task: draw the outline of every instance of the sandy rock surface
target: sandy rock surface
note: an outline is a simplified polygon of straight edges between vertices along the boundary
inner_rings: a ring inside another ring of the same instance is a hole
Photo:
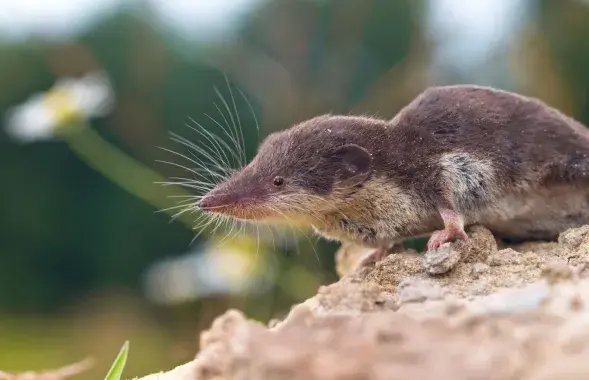
[[[358,269],[354,266],[366,252],[356,247],[343,247],[338,254],[338,272],[343,276],[339,282],[320,288],[316,296],[294,307],[286,318],[268,326],[249,320],[239,311],[231,310],[219,317],[201,337],[201,350],[193,362],[168,373],[144,379],[239,380],[294,379],[321,380],[470,379],[516,380],[589,379],[589,268],[589,226],[564,232],[555,243],[531,243],[510,247],[498,246],[491,234],[482,227],[470,228],[470,241],[450,243],[426,255],[413,252],[393,253],[379,263]]]

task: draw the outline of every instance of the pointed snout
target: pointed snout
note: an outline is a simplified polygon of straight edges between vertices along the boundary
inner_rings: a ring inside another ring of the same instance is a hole
[[[240,191],[236,191],[234,184],[222,184],[208,192],[200,200],[197,205],[201,210],[209,212],[226,213],[236,206],[244,203],[245,199]]]
[[[207,194],[199,201],[197,205],[201,210],[206,211],[214,212],[222,208],[230,205],[231,201],[230,197],[221,195],[214,194],[214,191]]]
[[[222,185],[218,188],[216,188],[205,194],[197,204],[197,207],[203,211],[235,218],[242,220],[259,220],[270,216],[275,217],[273,211],[266,208],[262,198],[257,198],[240,190],[236,191],[235,189],[229,190],[228,187]]]
[[[197,203],[198,208],[199,208],[202,210],[207,211],[214,207],[215,205],[214,199],[211,198],[213,197],[205,196]]]
[[[258,218],[262,211],[264,202],[263,194],[256,188],[255,183],[246,172],[241,171],[215,187],[203,196],[197,204],[198,208],[203,211],[241,219],[251,219]]]

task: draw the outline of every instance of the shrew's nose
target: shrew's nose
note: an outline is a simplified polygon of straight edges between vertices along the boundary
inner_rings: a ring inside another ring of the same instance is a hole
[[[198,203],[197,206],[204,211],[212,211],[210,212],[220,211],[225,208],[234,204],[235,202],[235,196],[231,194],[221,193],[216,191],[212,191],[204,196]]]
[[[215,198],[215,196],[209,195],[205,195],[198,203],[198,207],[203,210],[205,211],[209,211],[219,207],[219,202]]]

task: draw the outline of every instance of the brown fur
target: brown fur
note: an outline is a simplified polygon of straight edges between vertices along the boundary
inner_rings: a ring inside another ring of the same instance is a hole
[[[251,219],[262,218],[270,214],[305,220],[324,236],[338,240],[346,240],[371,246],[429,234],[444,226],[438,210],[445,208],[453,210],[463,218],[466,224],[483,224],[500,237],[515,239],[551,239],[564,229],[589,223],[589,133],[583,125],[538,100],[490,88],[466,85],[430,87],[404,108],[391,121],[364,117],[323,115],[303,122],[287,130],[270,135],[264,142],[253,161],[203,198],[200,206],[210,211],[218,210],[229,215]],[[284,179],[284,185],[275,186],[272,181],[277,175]]]

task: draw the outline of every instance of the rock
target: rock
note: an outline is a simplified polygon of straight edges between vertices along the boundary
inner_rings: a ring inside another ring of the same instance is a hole
[[[491,232],[482,226],[474,225],[466,229],[466,231],[470,238],[470,241],[465,244],[463,248],[457,248],[465,251],[463,254],[463,259],[467,262],[473,263],[474,262],[485,262],[489,256],[497,251],[497,244],[496,240]]]
[[[490,268],[488,264],[477,262],[479,263],[474,263],[471,268],[471,276],[476,279],[477,279],[482,275],[489,272]]]
[[[198,366],[200,364],[195,360],[179,366],[167,372],[155,373],[141,378],[141,380],[192,380],[196,379]],[[211,380],[228,380],[220,377],[215,378],[211,378]],[[133,379],[137,380],[137,378]]]
[[[585,252],[589,239],[589,227],[567,231],[560,236],[558,243],[529,243],[498,250],[485,229],[476,228],[469,230],[470,242],[457,242],[446,245],[446,256],[423,257],[409,252],[391,255],[373,266],[346,274],[336,283],[321,288],[316,296],[294,307],[283,322],[274,321],[270,328],[246,318],[240,311],[229,311],[214,322],[209,330],[201,335],[201,350],[194,361],[170,372],[146,379],[186,380],[273,380],[278,379],[309,380],[372,380],[423,379],[428,380],[479,379],[512,380],[589,379],[589,280],[586,276],[588,258]],[[426,258],[431,268],[444,273],[435,277],[423,270]]]
[[[335,255],[336,269],[338,276],[343,277],[358,271],[363,272],[365,268],[359,268],[364,258],[374,251],[374,248],[368,248],[346,242],[341,245]],[[388,250],[388,255],[393,255],[401,253],[410,253],[415,251],[411,250],[407,250],[400,244],[393,244]]]
[[[578,228],[568,229],[559,235],[558,242],[566,248],[573,250],[576,250],[580,248],[589,249],[589,226],[585,226]]]
[[[576,277],[575,273],[573,268],[565,263],[554,262],[550,263],[542,268],[541,276],[546,279],[549,284],[554,284],[562,281],[566,281],[571,280]]]
[[[451,243],[446,243],[436,250],[426,252],[423,261],[423,268],[429,275],[437,275],[444,274],[450,271],[460,262],[470,262],[485,261],[487,257],[497,251],[497,247],[496,242],[492,234],[484,227],[475,225],[466,230],[469,236],[469,241],[458,240]]]
[[[406,278],[399,283],[398,288],[398,295],[400,303],[421,302],[429,300],[439,300],[444,298],[446,291],[435,282],[416,278]]]
[[[544,283],[538,283],[516,290],[506,290],[465,303],[458,307],[454,300],[439,300],[426,310],[400,308],[398,312],[389,310],[356,314],[325,314],[306,321],[295,320],[279,329],[271,331],[241,317],[224,317],[225,322],[214,324],[208,335],[224,339],[205,347],[196,359],[194,380],[272,380],[276,379],[315,380],[357,379],[390,380],[413,378],[444,380],[462,379],[488,379],[507,380],[526,377],[539,379],[564,378],[571,367],[576,369],[578,378],[589,376],[589,364],[585,359],[589,352],[589,344],[584,337],[589,336],[589,312],[583,308],[568,312],[557,305],[569,305],[575,296],[584,305],[589,299],[589,282],[585,281],[577,288],[572,284],[563,285],[552,293]],[[227,322],[238,333],[228,336]],[[562,366],[560,362],[564,357],[568,366]],[[220,348],[214,355],[209,351]]]
[[[510,289],[506,289],[493,294],[472,301],[469,305],[470,312],[474,314],[495,315],[513,315],[536,310],[541,307],[543,302],[549,298],[549,288],[544,284],[539,282],[527,286],[523,288]]]
[[[422,256],[413,251],[407,251],[403,253],[393,254],[388,256],[380,262],[376,263],[374,267],[369,270],[363,281],[375,283],[381,286],[390,293],[396,293],[397,286],[402,279],[409,277],[419,277],[423,275],[421,264]]]
[[[498,251],[490,255],[487,259],[487,263],[491,266],[497,266],[517,264],[521,264],[520,253],[511,248],[507,248]]]
[[[446,243],[436,250],[425,252],[423,263],[423,268],[429,275],[437,275],[446,273],[455,267],[457,263],[461,261],[462,257],[462,253],[455,249],[452,243]]]

